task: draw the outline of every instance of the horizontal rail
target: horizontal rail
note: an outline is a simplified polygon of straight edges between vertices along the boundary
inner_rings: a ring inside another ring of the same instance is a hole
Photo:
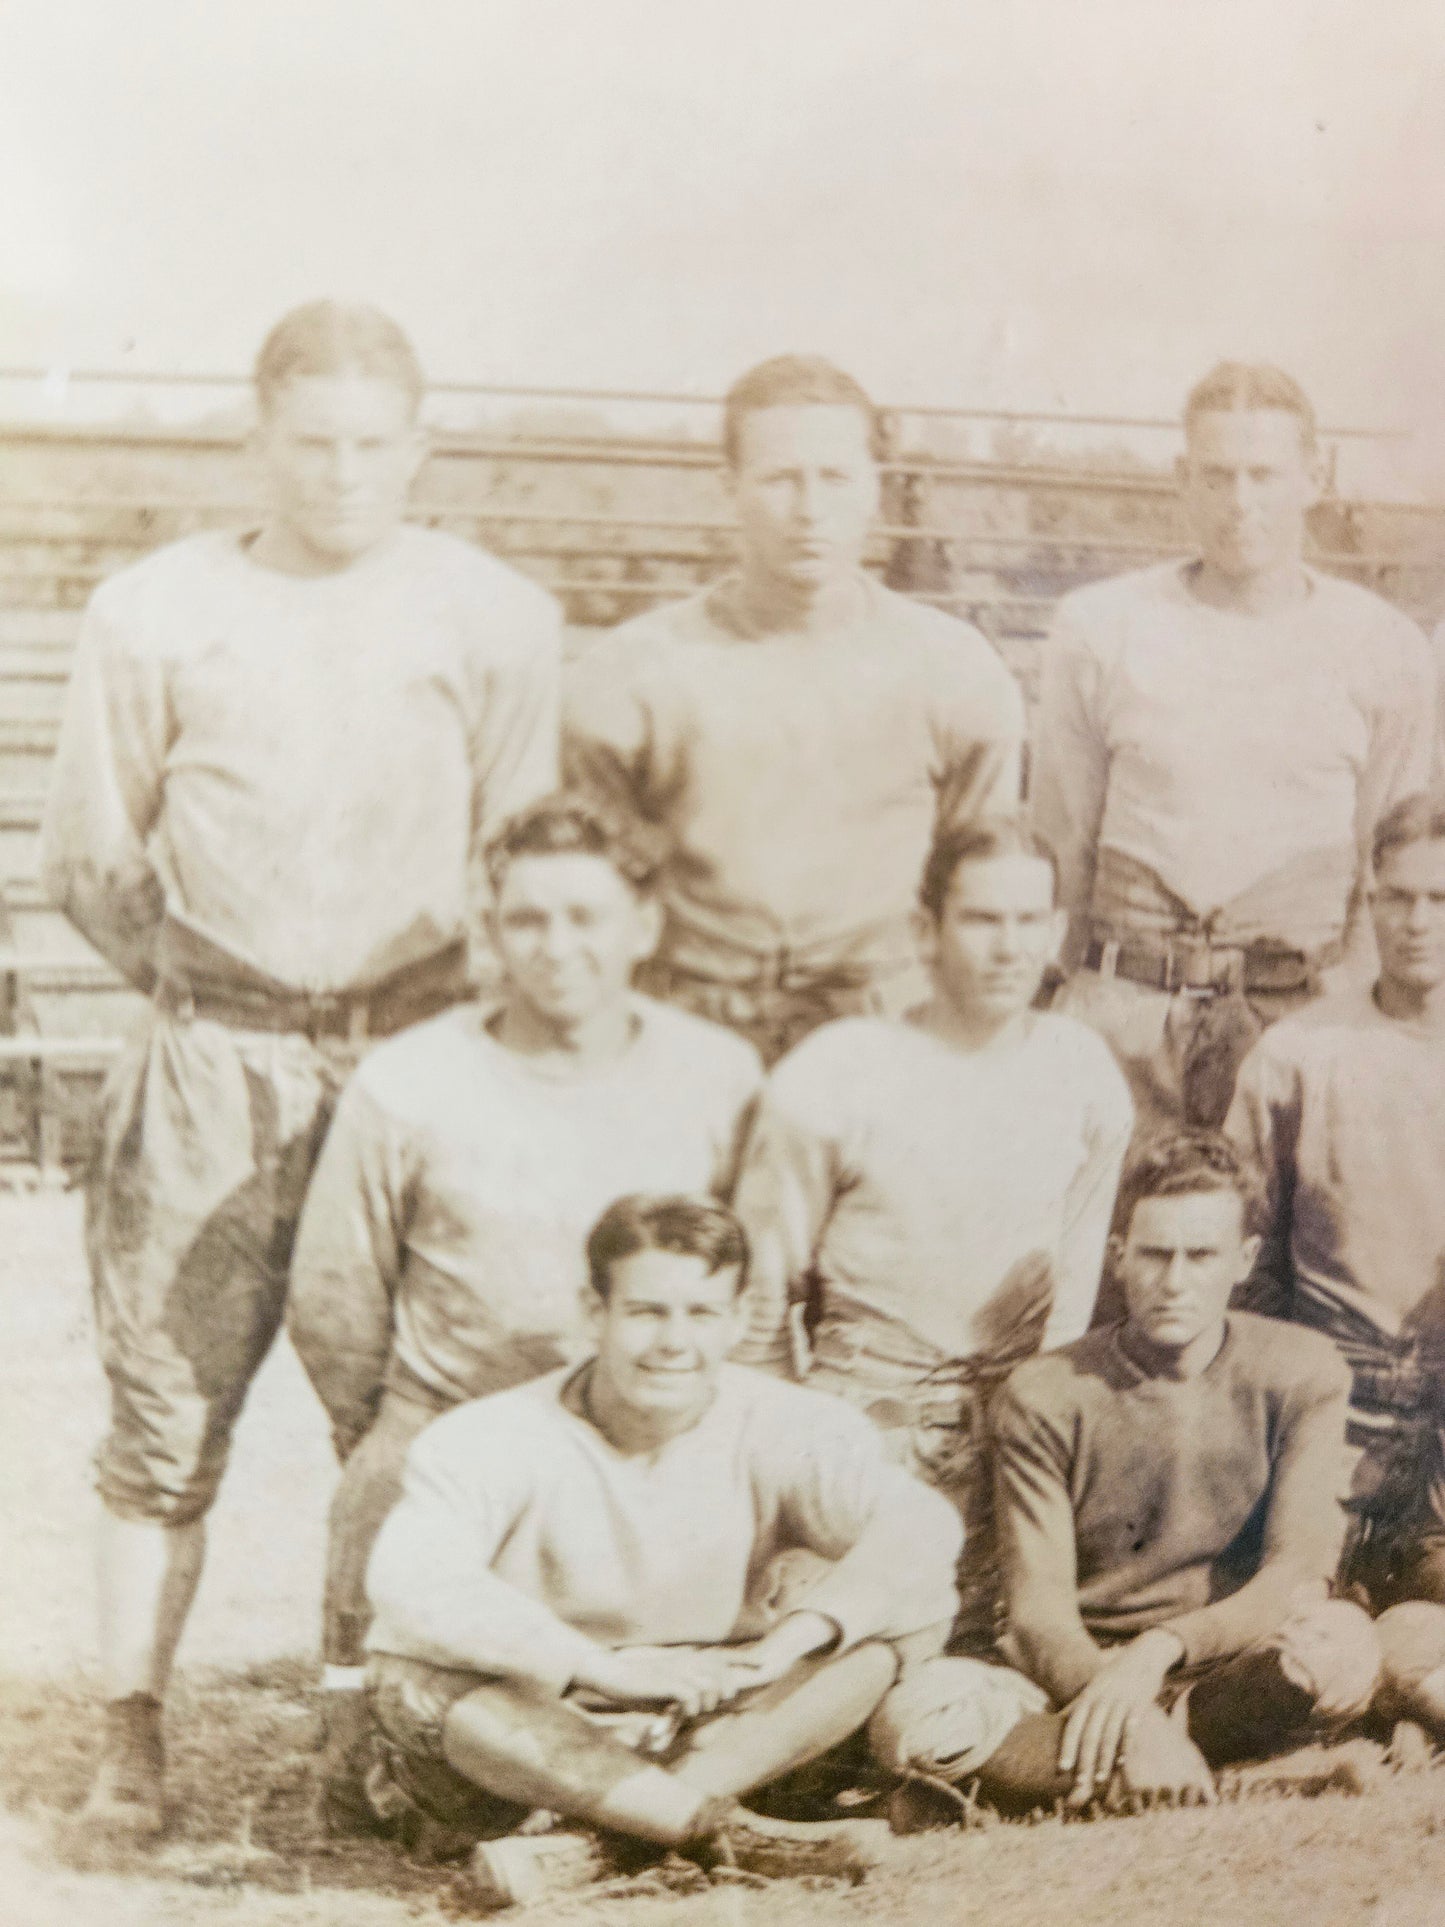
[[[434,525],[439,522],[531,529],[659,530],[669,532],[699,532],[735,540],[738,530],[736,522],[716,517],[550,511],[423,503],[413,504],[409,519]],[[1080,553],[1166,556],[1182,553],[1183,544],[1155,538],[1102,536],[1042,529],[1025,532],[964,529],[927,524],[879,523],[872,530],[873,540],[929,542],[1010,550],[1050,547]],[[69,500],[0,500],[0,554],[7,539],[70,542],[92,545],[107,539],[93,534],[6,529],[6,512],[131,511],[138,513],[185,512],[236,522],[257,511],[255,502],[193,502],[179,497],[162,501],[78,496]],[[1410,559],[1387,550],[1335,550],[1310,547],[1310,557],[1328,565],[1393,566]],[[555,549],[521,550],[513,543],[514,553],[566,553]],[[688,558],[711,559],[709,550],[686,551]],[[637,550],[639,556],[682,552]]]
[[[495,398],[510,401],[585,402],[595,404],[653,405],[721,408],[723,396],[693,391],[645,391],[605,388],[537,386],[440,379],[427,382],[427,393]],[[1148,417],[894,401],[877,404],[881,413],[943,419],[971,420],[1035,426],[1099,427],[1181,432],[1179,417]],[[24,366],[0,367],[0,382],[32,383],[39,386],[92,385],[169,388],[218,388],[250,391],[254,382],[251,374],[168,371],[125,371]],[[1404,439],[1411,431],[1396,427],[1350,426],[1319,428],[1319,435],[1344,439]]]

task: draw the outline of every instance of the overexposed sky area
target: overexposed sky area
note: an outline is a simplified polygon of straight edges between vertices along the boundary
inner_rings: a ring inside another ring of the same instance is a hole
[[[1220,354],[1269,355],[1298,372],[1332,421],[1421,421],[1445,387],[1445,0],[732,0],[0,0],[0,362],[183,370],[244,370],[266,325],[288,304],[322,291],[370,296],[406,322],[437,378],[717,391],[748,361],[789,346],[831,352],[887,399],[1094,412],[1173,413],[1188,382]]]

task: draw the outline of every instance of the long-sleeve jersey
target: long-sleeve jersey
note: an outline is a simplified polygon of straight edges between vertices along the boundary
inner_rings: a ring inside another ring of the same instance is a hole
[[[300,578],[255,564],[242,537],[214,531],[173,544],[104,582],[85,615],[43,828],[44,873],[53,898],[100,950],[143,989],[156,974],[157,905],[244,967],[295,991],[326,992],[363,987],[446,945],[466,928],[481,846],[506,817],[555,783],[560,615],[550,596],[492,557],[447,535],[404,527],[385,546],[335,575]]]
[[[1202,1373],[1184,1380],[1148,1376],[1123,1351],[1118,1325],[1095,1330],[1067,1348],[1017,1366],[992,1408],[999,1542],[1010,1633],[1032,1674],[1060,1704],[1072,1699],[1097,1669],[1097,1647],[1164,1626],[1181,1640],[1187,1665],[1228,1657],[1272,1633],[1284,1621],[1300,1589],[1332,1579],[1344,1532],[1346,1368],[1326,1339],[1277,1321],[1236,1313],[1227,1318],[1222,1348]]]
[[[1422,635],[1408,619],[1364,588],[1309,570],[1304,598],[1285,610],[1258,616],[1214,609],[1191,593],[1189,565],[1170,562],[1081,589],[1061,601],[1046,649],[1032,789],[1035,822],[1061,861],[1061,899],[1075,919],[1136,926],[1139,870],[1163,887],[1159,905],[1212,924],[1223,942],[1273,938],[1313,954],[1340,939],[1355,884],[1366,871],[1373,828],[1396,801],[1426,785],[1432,765],[1435,693],[1433,667]],[[1124,859],[1116,885],[1110,859]]]
[[[801,1547],[832,1563],[798,1604],[834,1620],[845,1648],[870,1637],[899,1638],[952,1619],[960,1526],[950,1504],[886,1460],[876,1428],[838,1400],[727,1365],[712,1403],[695,1425],[649,1453],[623,1454],[585,1416],[574,1373],[566,1370],[450,1411],[427,1428],[411,1447],[403,1494],[377,1541],[367,1581],[376,1612],[371,1649],[565,1690],[578,1666],[597,1645],[715,1644],[757,1633],[764,1577],[779,1553]]]
[[[1106,1045],[1088,1028],[1066,1017],[1033,1013],[1021,1037],[994,1048],[964,1052],[909,1022],[851,1018],[819,1029],[775,1068],[745,1162],[735,1205],[748,1227],[754,1253],[753,1311],[746,1356],[773,1363],[789,1306],[814,1282],[821,1295],[819,1335],[846,1328],[868,1349],[925,1371],[940,1359],[1009,1352],[1020,1342],[1019,1319],[1029,1318],[1033,1343],[1060,1344],[1083,1333],[1093,1311],[1117,1182],[1134,1115],[1127,1087]]]
[[[1371,992],[1355,990],[1323,999],[1266,1032],[1244,1063],[1226,1129],[1259,1169],[1265,1182],[1267,1230],[1258,1270],[1283,1288],[1282,1310],[1338,1339],[1417,1339],[1437,1357],[1445,1357],[1445,1038],[1423,1026],[1384,1015]]]
[[[464,1006],[385,1042],[368,1055],[344,1093],[311,1184],[292,1258],[288,1330],[344,1445],[368,1426],[391,1361],[443,1403],[500,1390],[578,1356],[588,1347],[583,1312],[586,1235],[606,1207],[628,1192],[729,1194],[763,1073],[755,1052],[731,1032],[639,996],[631,1003],[636,1034],[616,1061],[570,1074],[497,1043],[481,1006]]]
[[[636,619],[588,648],[568,675],[564,755],[570,774],[666,832],[675,856],[669,868],[662,960],[718,981],[739,981],[762,968],[892,970],[913,962],[909,918],[933,827],[991,806],[1017,806],[1023,721],[1021,692],[995,651],[975,629],[859,577],[860,614],[854,623],[822,637],[760,636],[747,629],[732,581]]]

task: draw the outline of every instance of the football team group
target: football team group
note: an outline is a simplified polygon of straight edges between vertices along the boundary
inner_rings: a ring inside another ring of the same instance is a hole
[[[731,575],[587,642],[564,667],[553,598],[481,549],[405,519],[425,445],[415,351],[382,313],[318,301],[279,322],[256,362],[258,525],[188,537],[107,579],[85,615],[44,824],[52,899],[150,1003],[107,1081],[87,1189],[87,1243],[111,1421],[97,1456],[103,1738],[84,1823],[135,1840],[167,1825],[162,1710],[238,1413],[283,1323],[329,1418],[339,1461],[321,1609],[324,1822],[471,1856],[481,1893],[499,1905],[675,1855],[762,1875],[863,1875],[882,1816],[899,1832],[999,1811],[1214,1801],[1221,1770],[1407,1720],[1445,1741],[1445,807],[1433,652],[1402,613],[1303,559],[1320,466],[1310,401],[1279,369],[1222,363],[1187,397],[1179,477],[1194,553],[1075,591],[1056,610],[1035,714],[980,632],[864,571],[880,490],[880,419],[859,384],[819,357],[780,356],[745,373],[725,400],[722,445],[739,542]]]

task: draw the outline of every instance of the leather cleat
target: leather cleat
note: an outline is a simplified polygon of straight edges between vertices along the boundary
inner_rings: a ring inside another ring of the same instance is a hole
[[[139,1694],[109,1703],[106,1709],[106,1733],[101,1759],[78,1817],[86,1828],[119,1839],[138,1841],[156,1839],[165,1829],[164,1754],[160,1702],[148,1695]]]

